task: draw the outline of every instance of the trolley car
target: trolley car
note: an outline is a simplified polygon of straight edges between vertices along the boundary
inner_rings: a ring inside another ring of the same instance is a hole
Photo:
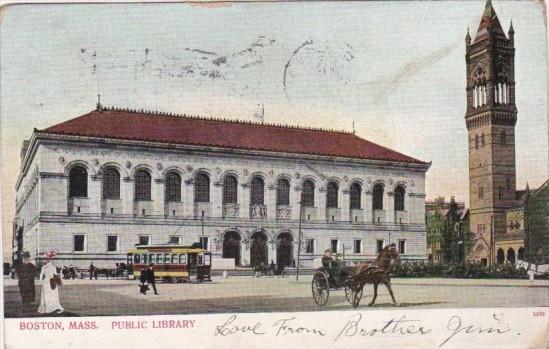
[[[127,255],[128,275],[132,275],[136,278],[139,278],[142,270],[146,269],[150,263],[154,263],[155,277],[170,281],[185,282],[191,281],[194,276],[197,281],[211,281],[211,253],[200,247],[198,243],[191,246],[173,245],[136,245],[134,249],[130,250]]]

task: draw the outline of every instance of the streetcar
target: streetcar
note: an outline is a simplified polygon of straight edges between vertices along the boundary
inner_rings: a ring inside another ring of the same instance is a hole
[[[194,278],[197,282],[207,281],[211,281],[211,253],[205,249],[201,248],[200,244],[196,243],[191,246],[177,245],[170,244],[162,245],[136,245],[134,249],[128,251],[127,255],[128,275],[132,276],[137,279],[140,278],[141,271],[148,268],[150,263],[154,263],[155,278],[168,281],[185,282],[189,282]]]

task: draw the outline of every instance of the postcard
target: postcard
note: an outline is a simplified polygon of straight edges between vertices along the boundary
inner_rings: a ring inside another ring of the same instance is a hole
[[[536,1],[479,0],[475,1],[375,1],[36,3],[4,4],[0,13],[0,69],[1,175],[3,264],[2,301],[5,348],[260,348],[549,348],[549,166],[547,4]]]

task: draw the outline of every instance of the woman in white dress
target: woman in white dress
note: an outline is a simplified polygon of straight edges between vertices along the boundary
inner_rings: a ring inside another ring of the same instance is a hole
[[[64,311],[63,307],[60,304],[58,291],[59,287],[57,286],[52,290],[50,280],[54,275],[57,275],[57,270],[55,266],[52,262],[52,260],[55,255],[54,251],[48,251],[45,255],[47,263],[42,267],[40,275],[40,280],[42,280],[41,299],[39,307],[37,312],[44,314],[48,314],[54,312],[60,312]]]

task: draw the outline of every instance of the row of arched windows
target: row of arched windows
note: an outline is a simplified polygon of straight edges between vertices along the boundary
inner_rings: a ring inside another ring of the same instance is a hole
[[[88,185],[87,170],[82,166],[74,166],[69,173],[69,197],[88,197]],[[108,167],[103,171],[102,180],[102,199],[120,199],[120,174],[116,168]],[[146,201],[151,200],[151,187],[152,177],[147,170],[142,169],[135,172],[134,189],[134,200],[139,201]],[[180,202],[182,178],[177,172],[171,171],[166,175],[165,184],[165,202]],[[208,174],[200,172],[196,176],[194,182],[194,202],[210,202],[210,178]],[[238,204],[238,179],[230,173],[223,178],[222,204]],[[250,184],[250,205],[264,205],[265,198],[264,194],[265,186],[264,180],[258,176],[254,176]],[[277,180],[276,191],[276,206],[288,206],[290,202],[290,181],[284,177]],[[315,183],[311,180],[307,179],[302,183],[301,202],[302,207],[315,207]],[[327,185],[326,208],[338,208],[339,185],[331,180]],[[362,186],[356,182],[350,186],[350,209],[361,209]],[[373,186],[373,198],[372,209],[377,210],[383,210],[383,203],[384,187],[380,183]],[[394,205],[396,211],[401,211],[405,209],[404,204],[405,191],[404,187],[399,185],[394,190]]]

